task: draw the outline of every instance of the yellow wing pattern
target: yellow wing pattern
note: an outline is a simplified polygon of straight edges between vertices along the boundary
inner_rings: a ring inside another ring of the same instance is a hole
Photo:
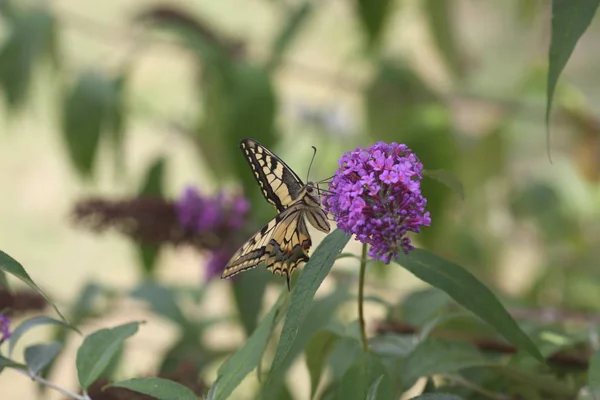
[[[266,199],[277,208],[279,214],[252,237],[233,255],[223,271],[222,278],[228,278],[241,272],[255,267],[262,262],[267,269],[278,275],[285,275],[289,290],[291,274],[301,264],[309,260],[309,250],[312,243],[304,217],[316,228],[327,233],[331,230],[326,214],[320,207],[320,203],[311,184],[304,185],[298,176],[279,158],[253,139],[244,139],[240,145],[245,154]]]
[[[278,157],[255,140],[251,139],[245,139],[240,142],[240,147],[246,156],[246,158],[251,167],[255,177],[260,186],[263,193],[268,202],[275,206],[278,212],[282,212],[297,200],[300,193],[304,186],[300,178]]]

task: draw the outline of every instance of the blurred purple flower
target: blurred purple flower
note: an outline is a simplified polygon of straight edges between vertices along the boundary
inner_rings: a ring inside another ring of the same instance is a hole
[[[351,152],[345,153],[339,161],[339,167],[329,185],[330,194],[326,195],[323,202],[325,209],[333,215],[339,228],[350,234],[355,234],[358,240],[371,245],[368,255],[377,260],[383,260],[387,265],[400,249],[407,254],[413,247],[409,238],[405,236],[408,232],[419,232],[422,226],[429,226],[431,222],[430,213],[425,211],[427,200],[422,196],[420,188],[421,174],[423,166],[414,153],[404,144],[380,142],[368,148],[358,148]]]
[[[251,205],[243,195],[230,196],[220,193],[213,197],[202,195],[194,187],[187,187],[175,204],[179,223],[186,229],[198,233],[213,231],[223,231],[228,232],[240,229],[244,226]],[[219,276],[236,249],[231,249],[231,241],[226,241],[217,247],[212,249],[206,266],[205,275],[206,281]]]
[[[214,278],[220,277],[222,273],[225,266],[231,258],[235,250],[232,251],[229,247],[222,247],[214,250],[210,253],[210,257],[206,265],[205,274],[205,280],[208,281]]]
[[[10,326],[10,322],[11,322],[9,318],[1,314],[0,315],[0,344],[7,340],[11,337]]]
[[[179,222],[185,228],[197,232],[204,232],[224,228],[236,229],[242,227],[250,207],[249,203],[242,195],[230,196],[220,193],[213,197],[201,195],[196,188],[187,186],[175,205]]]

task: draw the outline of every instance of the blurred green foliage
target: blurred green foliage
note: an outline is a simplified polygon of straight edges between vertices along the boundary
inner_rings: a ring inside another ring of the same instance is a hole
[[[140,283],[126,292],[94,281],[82,288],[77,301],[68,307],[67,320],[75,326],[109,313],[126,299],[136,299],[175,327],[178,337],[166,350],[156,371],[169,374],[190,363],[202,377],[215,378],[208,399],[228,398],[255,368],[259,379],[250,395],[265,398],[302,398],[288,385],[291,366],[304,354],[310,378],[301,384],[312,399],[396,399],[407,390],[421,387],[418,399],[555,399],[592,398],[600,393],[600,365],[598,350],[600,199],[600,122],[593,96],[559,78],[583,32],[598,36],[598,28],[592,24],[599,0],[526,0],[486,6],[512,13],[503,38],[507,42],[523,37],[547,10],[545,24],[551,28],[547,67],[533,56],[520,66],[512,83],[504,80],[519,61],[506,57],[487,88],[478,77],[493,49],[478,55],[466,35],[469,7],[485,7],[455,0],[414,2],[386,0],[352,0],[347,3],[360,41],[338,75],[323,73],[328,85],[349,89],[359,105],[348,112],[296,103],[291,124],[279,79],[286,71],[294,48],[316,17],[331,11],[325,1],[268,1],[280,20],[265,51],[257,52],[241,32],[233,39],[219,21],[169,5],[140,6],[128,28],[144,32],[144,43],[155,41],[185,50],[191,57],[195,100],[192,121],[179,121],[186,141],[219,187],[237,185],[251,201],[255,229],[274,216],[239,149],[239,140],[250,136],[278,154],[304,160],[310,153],[309,142],[319,146],[315,176],[330,176],[341,152],[377,141],[406,143],[419,157],[427,170],[422,187],[434,223],[414,239],[424,249],[404,260],[403,267],[435,287],[401,293],[391,265],[379,269],[367,280],[373,298],[385,312],[370,340],[371,353],[362,353],[354,319],[347,311],[350,288],[357,280],[356,270],[329,271],[347,239],[338,231],[327,238],[313,270],[303,270],[290,297],[285,291],[274,305],[266,300],[269,289],[283,284],[259,268],[243,274],[228,287],[236,313],[213,319],[190,311],[209,303],[204,294],[210,283],[179,286],[159,282],[159,245],[135,242],[140,261]],[[94,182],[106,166],[97,160],[105,147],[119,179],[126,175],[127,145],[137,52],[131,52],[118,67],[98,64],[72,71],[60,56],[62,22],[52,4],[0,0],[3,34],[0,49],[0,87],[9,116],[26,110],[39,70],[46,64],[59,87],[54,104],[60,123],[66,158],[81,179]],[[123,341],[138,328],[137,323],[99,331],[85,338],[81,352],[102,352],[106,357],[83,354],[78,361],[79,381],[85,389],[99,378],[116,379],[123,357]],[[435,68],[422,68],[410,55],[392,47],[397,19],[412,12],[428,35],[427,59]],[[141,181],[127,188],[130,195],[167,198],[169,155],[166,150],[146,166]],[[70,336],[63,328],[54,330],[53,343],[25,350],[26,364],[46,377],[55,368],[54,357]],[[239,348],[213,348],[203,335],[216,325],[239,324],[247,341]],[[0,284],[5,285],[5,271],[38,288],[20,264],[0,251]],[[161,381],[125,381],[115,385],[141,390]],[[334,287],[312,298],[326,276]],[[554,162],[548,169],[549,158],[540,157],[539,147],[545,143]],[[549,137],[544,142],[542,126],[544,109]],[[502,304],[479,280],[499,294]],[[0,358],[0,368],[11,365],[8,359]],[[355,67],[362,80],[351,80]],[[535,361],[539,349],[546,362]],[[530,278],[520,279],[525,267]]]

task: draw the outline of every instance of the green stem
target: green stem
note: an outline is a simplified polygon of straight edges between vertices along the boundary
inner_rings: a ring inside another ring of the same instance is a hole
[[[365,276],[367,261],[367,244],[363,244],[362,253],[360,261],[360,273],[359,277],[358,300],[358,313],[361,336],[362,347],[364,352],[368,352],[369,350],[366,332],[365,328],[364,311],[363,307],[364,301],[364,290]]]

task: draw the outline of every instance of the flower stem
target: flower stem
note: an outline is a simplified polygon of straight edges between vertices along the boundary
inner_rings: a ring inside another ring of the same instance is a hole
[[[367,261],[367,244],[363,244],[361,257],[360,262],[359,282],[358,295],[358,313],[361,336],[362,348],[365,353],[369,351],[368,343],[367,338],[365,327],[364,312],[363,306],[364,300],[364,290],[365,276]]]
[[[59,392],[64,395],[72,398],[78,400],[91,400],[87,394],[80,395],[74,392],[64,389],[41,377],[34,373],[18,368],[13,368],[12,370],[24,375],[39,383],[49,387]]]

